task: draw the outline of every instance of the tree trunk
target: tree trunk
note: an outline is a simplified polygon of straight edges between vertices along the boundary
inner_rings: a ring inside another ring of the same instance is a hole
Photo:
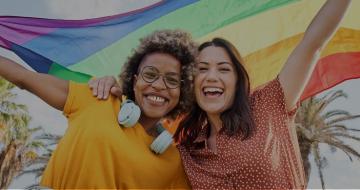
[[[0,189],[7,189],[15,175],[20,170],[21,166],[20,161],[21,163],[21,156],[17,157],[16,156],[16,149],[17,147],[14,141],[11,141],[10,143],[0,155]]]
[[[308,158],[311,153],[311,142],[309,141],[300,134],[302,133],[298,133],[298,138],[301,155],[305,172],[306,181],[308,184],[311,170],[311,166],[310,163],[309,158]]]

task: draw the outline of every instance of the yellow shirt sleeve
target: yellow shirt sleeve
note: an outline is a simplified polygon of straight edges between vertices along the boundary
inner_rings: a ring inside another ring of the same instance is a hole
[[[97,100],[92,94],[92,92],[88,85],[83,83],[78,83],[73,81],[69,81],[69,90],[67,99],[63,110],[63,114],[67,117],[69,117],[79,111],[79,110],[84,108],[90,104],[97,101]]]

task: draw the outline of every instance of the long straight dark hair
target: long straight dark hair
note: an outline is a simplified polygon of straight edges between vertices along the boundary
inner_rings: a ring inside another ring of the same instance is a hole
[[[248,74],[243,65],[243,60],[235,47],[231,43],[224,39],[220,38],[215,38],[212,40],[204,43],[199,46],[199,52],[200,52],[207,47],[211,46],[220,47],[226,51],[230,57],[232,62],[234,65],[237,76],[236,89],[234,101],[231,107],[222,113],[220,117],[222,121],[222,124],[226,134],[230,136],[240,133],[243,140],[249,137],[254,130],[255,124],[251,113],[250,100],[250,83]],[[174,136],[175,141],[179,143],[187,146],[192,144],[198,136],[204,124],[207,120],[207,116],[206,112],[202,110],[196,102],[195,102],[190,112],[184,116]]]

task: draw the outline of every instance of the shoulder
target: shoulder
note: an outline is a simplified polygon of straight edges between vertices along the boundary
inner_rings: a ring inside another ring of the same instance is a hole
[[[279,111],[283,113],[287,113],[287,115],[294,115],[296,112],[296,108],[293,109],[288,111],[286,107],[286,104],[284,91],[279,79],[278,75],[276,78],[259,87],[258,87],[251,93],[250,97],[250,101],[252,106],[254,110],[260,110],[272,112],[277,113],[277,111]]]
[[[250,98],[253,103],[258,103],[256,102],[270,100],[274,98],[278,98],[282,96],[283,96],[283,91],[280,83],[278,77],[258,87],[251,93]]]
[[[72,81],[70,81],[69,84],[69,89],[68,94],[64,108],[63,113],[67,116],[84,108],[89,105],[91,105],[99,101],[96,97],[94,97],[91,90],[87,84],[88,83],[80,83]]]

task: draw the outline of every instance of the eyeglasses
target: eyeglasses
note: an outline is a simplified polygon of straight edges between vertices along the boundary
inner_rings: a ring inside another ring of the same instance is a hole
[[[158,69],[152,66],[146,66],[142,68],[141,73],[142,78],[145,82],[152,83],[159,79],[160,77],[161,76],[162,76],[165,86],[169,89],[174,89],[179,87],[182,80],[179,74],[174,72],[169,72],[162,74],[160,73]]]

